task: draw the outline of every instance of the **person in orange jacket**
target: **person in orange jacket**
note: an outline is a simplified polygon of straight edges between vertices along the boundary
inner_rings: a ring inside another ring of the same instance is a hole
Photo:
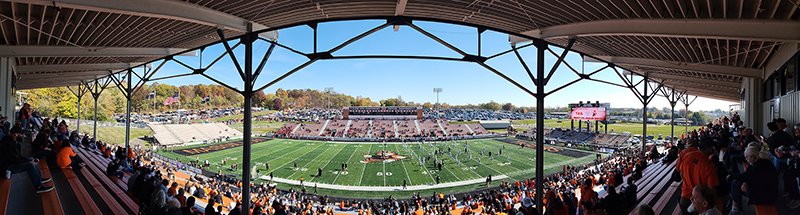
[[[71,144],[63,144],[58,151],[57,158],[57,163],[59,167],[64,168],[68,167],[73,169],[77,171],[85,165],[83,162],[72,149]]]

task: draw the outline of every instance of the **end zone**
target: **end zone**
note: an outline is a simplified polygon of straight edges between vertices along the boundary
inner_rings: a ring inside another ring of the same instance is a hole
[[[177,150],[173,151],[174,153],[179,154],[185,156],[190,156],[202,154],[239,147],[243,145],[243,140],[235,141],[224,143],[212,145],[208,145],[196,147]],[[251,145],[256,143],[265,142],[273,139],[263,138],[252,138],[251,141]]]

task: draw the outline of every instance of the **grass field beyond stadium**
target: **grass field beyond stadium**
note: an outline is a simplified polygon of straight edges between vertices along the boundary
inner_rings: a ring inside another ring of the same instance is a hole
[[[303,178],[305,186],[313,187],[314,183],[353,186],[402,186],[404,178],[409,186],[436,184],[435,178],[438,174],[441,183],[465,181],[473,179],[484,179],[490,174],[495,177],[502,175],[509,176],[505,181],[521,180],[535,177],[535,149],[520,146],[489,139],[471,140],[466,141],[472,160],[465,151],[465,141],[448,142],[402,143],[397,142],[383,143],[374,142],[362,143],[344,143],[317,141],[280,139],[275,139],[252,144],[252,163],[260,172],[260,177],[272,173],[275,178],[298,180]],[[159,152],[165,156],[185,162],[199,158],[201,163],[207,160],[212,164],[209,170],[216,173],[221,167],[223,174],[241,175],[241,169],[234,171],[229,167],[236,162],[241,167],[242,155],[241,146],[189,157],[170,152]],[[580,165],[590,162],[595,158],[594,153],[578,158],[545,152],[545,175],[561,170],[563,165]],[[450,187],[409,191],[392,191],[393,195],[406,197],[416,192],[426,193],[431,191],[447,193],[468,191],[484,187],[483,182]],[[386,192],[320,189],[319,193],[348,197],[377,198],[389,196]],[[393,152],[406,158],[390,162],[360,162],[367,159],[366,155],[374,156],[382,150]],[[420,167],[419,155],[426,157],[437,150],[444,150],[444,155],[437,156],[439,160],[444,159],[444,166],[440,172],[432,162],[427,161]],[[288,189],[296,185],[278,183],[280,188]],[[322,177],[316,177],[318,168],[323,168]],[[347,170],[342,170],[342,161],[348,164]],[[222,158],[227,160],[226,166],[221,165]],[[269,163],[269,172],[264,165],[265,161]],[[266,182],[262,179],[257,179],[256,183]],[[174,148],[175,151],[191,147]],[[495,180],[492,186],[499,184],[499,180]],[[460,151],[459,162],[455,158]],[[488,156],[491,151],[494,161]],[[502,155],[498,154],[502,148]],[[296,161],[297,168],[293,167]],[[569,151],[574,149],[563,149]]]

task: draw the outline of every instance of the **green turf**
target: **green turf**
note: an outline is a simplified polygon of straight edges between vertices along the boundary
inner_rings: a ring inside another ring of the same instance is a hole
[[[642,132],[642,124],[638,123],[615,123],[613,124],[609,124],[608,131],[610,133],[617,133],[630,132],[634,135],[640,135]],[[671,126],[667,125],[660,125],[648,124],[647,131],[647,135],[657,136],[660,134],[664,136],[669,136],[670,132]],[[545,128],[571,128],[571,121],[568,119],[547,119],[545,122]],[[528,126],[535,126],[537,120],[514,120],[515,127],[520,131],[528,129]],[[685,133],[685,126],[674,126],[675,136]],[[701,126],[689,126],[687,130],[691,131],[699,128]],[[597,127],[600,132],[605,132],[605,128]],[[578,125],[578,121],[575,121],[575,129]],[[594,130],[594,124],[590,127]],[[585,128],[586,124],[581,125]],[[561,120],[561,124],[557,122]],[[499,132],[499,130],[495,131]],[[496,130],[489,130],[494,131]]]
[[[125,136],[126,132],[125,127],[103,127],[97,126],[97,133],[98,139],[106,142],[117,143],[125,143]],[[149,136],[153,134],[152,130],[148,128],[136,128],[132,127],[130,130],[130,139],[132,139],[144,136]],[[91,135],[94,133],[94,125],[81,125],[79,132],[82,133],[87,133]],[[77,128],[73,126],[74,129],[78,129]]]
[[[489,175],[495,176],[506,175],[510,177],[504,181],[521,180],[535,176],[535,149],[525,148],[489,139],[468,140],[468,146],[472,159],[464,152],[466,141],[458,141],[454,148],[451,143],[436,142],[432,149],[429,144],[408,143],[404,149],[403,144],[395,143],[384,144],[380,143],[338,143],[318,141],[275,139],[269,141],[252,144],[252,163],[261,171],[261,175],[268,175],[271,171],[275,177],[298,180],[302,177],[308,187],[316,183],[361,186],[401,186],[405,178],[409,185],[427,185],[435,183],[434,177],[438,175],[443,183],[485,178]],[[222,159],[227,159],[227,166],[221,167],[222,173],[241,175],[242,170],[232,171],[229,166],[234,163],[241,163],[241,147],[193,156],[184,156],[169,152],[159,152],[168,157],[185,161],[199,157],[200,161],[209,160],[212,164],[210,171],[217,172],[220,168]],[[594,154],[579,158],[573,158],[552,153],[545,153],[545,174],[561,170],[562,165],[580,165],[594,160]],[[361,163],[365,154],[373,155],[382,150],[392,151],[399,155],[410,156],[412,152],[415,156],[388,163],[381,162]],[[338,196],[357,197],[386,197],[388,192],[366,191],[351,191],[320,189],[322,193]],[[420,166],[418,160],[420,156],[426,157],[436,149],[444,151],[444,155],[436,156],[446,163],[440,172],[431,161]],[[417,192],[460,192],[480,188],[481,183],[455,187],[432,189]],[[493,164],[487,153],[491,152],[494,156],[503,146],[502,155],[496,157]],[[411,195],[412,191],[391,191],[396,195],[406,197]],[[454,157],[459,153],[460,164],[447,153],[448,145]],[[314,177],[319,167],[323,167],[323,177]],[[347,171],[341,170],[342,162],[348,163]],[[270,171],[265,170],[264,162],[270,162]],[[283,189],[294,185],[279,184]],[[484,156],[479,155],[485,149]],[[264,181],[259,178],[256,182]]]

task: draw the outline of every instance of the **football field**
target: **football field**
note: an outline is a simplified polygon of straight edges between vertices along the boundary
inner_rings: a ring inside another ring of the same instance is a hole
[[[491,174],[497,184],[501,179],[507,181],[522,180],[535,177],[535,149],[529,147],[531,143],[510,139],[485,139],[461,141],[447,141],[402,143],[398,142],[361,142],[357,143],[278,139],[254,139],[251,158],[254,168],[250,170],[254,174],[259,169],[261,178],[256,180],[257,184],[267,179],[270,173],[282,184],[284,189],[298,184],[285,181],[299,181],[302,177],[305,186],[311,186],[315,183],[329,185],[341,185],[339,189],[323,189],[327,193],[340,196],[377,197],[387,196],[377,191],[352,191],[354,187],[402,187],[404,178],[409,186],[426,185],[435,185],[437,175],[441,184],[450,184],[446,187],[438,186],[429,190],[436,190],[440,192],[461,192],[485,186],[484,179]],[[242,154],[241,147],[230,142],[219,144],[176,148],[171,152],[159,152],[168,157],[186,162],[197,159],[202,163],[207,159],[211,164],[210,171],[215,172],[221,169],[223,173],[241,175],[241,169],[234,172],[230,165],[238,163],[241,168]],[[581,165],[592,161],[595,157],[594,153],[546,145],[545,166],[545,174],[561,170],[563,165]],[[435,163],[434,159],[443,163],[441,171]],[[214,150],[195,150],[198,146]],[[528,143],[527,147],[520,147],[520,143]],[[226,166],[221,163],[222,159],[226,159]],[[347,169],[342,169],[342,163],[347,165]],[[322,171],[321,176],[317,176],[320,167]],[[264,166],[268,161],[269,170]],[[409,191],[422,191],[418,189]]]

